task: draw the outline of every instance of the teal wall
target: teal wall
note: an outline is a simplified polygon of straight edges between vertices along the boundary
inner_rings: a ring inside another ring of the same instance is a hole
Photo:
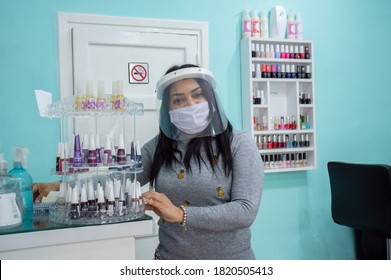
[[[266,175],[264,195],[258,216],[252,228],[254,249],[258,259],[354,259],[351,230],[332,223],[330,212],[330,194],[326,163],[331,160],[336,160],[391,164],[390,131],[391,116],[389,108],[391,101],[388,77],[391,68],[390,41],[388,32],[391,25],[391,2],[386,0],[343,0],[315,1],[311,0],[247,1],[200,0],[194,1],[175,0],[171,1],[89,0],[0,0],[0,151],[5,152],[8,162],[12,161],[11,149],[14,145],[30,147],[28,166],[35,182],[53,180],[49,173],[53,165],[59,134],[59,122],[40,118],[35,100],[34,89],[43,89],[54,93],[54,101],[59,99],[58,51],[57,40],[57,12],[84,13],[121,16],[205,21],[209,22],[209,38],[210,68],[214,72],[223,95],[222,99],[234,127],[241,128],[240,35],[240,25],[241,13],[245,7],[269,10],[277,4],[284,5],[287,11],[291,9],[301,11],[304,24],[304,37],[314,41],[315,60],[318,166],[314,171]]]

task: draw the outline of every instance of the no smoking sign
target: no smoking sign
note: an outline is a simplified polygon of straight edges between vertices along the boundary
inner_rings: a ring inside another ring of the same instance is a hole
[[[149,74],[148,63],[137,63],[131,62],[128,64],[129,74],[129,83],[132,84],[148,84],[149,82]]]

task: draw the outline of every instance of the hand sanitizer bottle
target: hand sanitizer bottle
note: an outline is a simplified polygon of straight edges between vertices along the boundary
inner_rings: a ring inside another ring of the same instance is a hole
[[[8,173],[7,172],[7,163],[4,159],[4,156],[1,152],[0,157],[0,214],[0,230],[15,227],[22,223],[23,205],[22,196],[21,198],[18,179]]]
[[[14,158],[13,169],[8,172],[19,180],[19,185],[23,202],[23,221],[33,220],[33,203],[32,182],[32,178],[25,168],[26,168],[27,154],[29,153],[29,149],[21,147],[14,147]]]

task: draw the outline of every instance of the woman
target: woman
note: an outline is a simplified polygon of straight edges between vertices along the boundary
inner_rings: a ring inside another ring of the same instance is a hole
[[[154,190],[143,193],[146,210],[153,210],[159,217],[159,245],[155,253],[155,259],[255,259],[251,246],[251,236],[250,227],[254,220],[258,211],[263,189],[263,179],[264,175],[263,164],[258,150],[249,133],[235,131],[226,117],[216,94],[214,77],[210,71],[190,64],[170,68],[157,84],[157,98],[162,101],[159,121],[160,133],[142,147],[143,172],[136,175],[142,186],[150,182]],[[47,185],[35,184],[34,189],[41,192],[37,200],[52,187],[58,188],[58,184]]]
[[[171,67],[157,84],[157,96],[162,102],[160,112],[160,134],[144,145],[142,152],[144,171],[138,178],[142,185],[151,181],[156,189],[143,194],[147,210],[152,210],[161,218],[159,222],[159,244],[154,258],[161,259],[255,259],[250,242],[250,227],[257,215],[263,188],[263,163],[253,140],[248,133],[234,131],[225,115],[216,95],[214,78],[211,72],[193,65],[183,65]]]

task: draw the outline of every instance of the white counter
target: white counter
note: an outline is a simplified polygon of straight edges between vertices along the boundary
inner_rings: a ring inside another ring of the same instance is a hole
[[[4,234],[0,234],[0,259],[54,259],[58,260],[67,259],[135,259],[136,255],[135,250],[135,237],[155,234],[156,223],[153,219],[146,220],[120,223],[100,225],[76,227],[68,227],[57,229],[49,229],[45,230]]]

